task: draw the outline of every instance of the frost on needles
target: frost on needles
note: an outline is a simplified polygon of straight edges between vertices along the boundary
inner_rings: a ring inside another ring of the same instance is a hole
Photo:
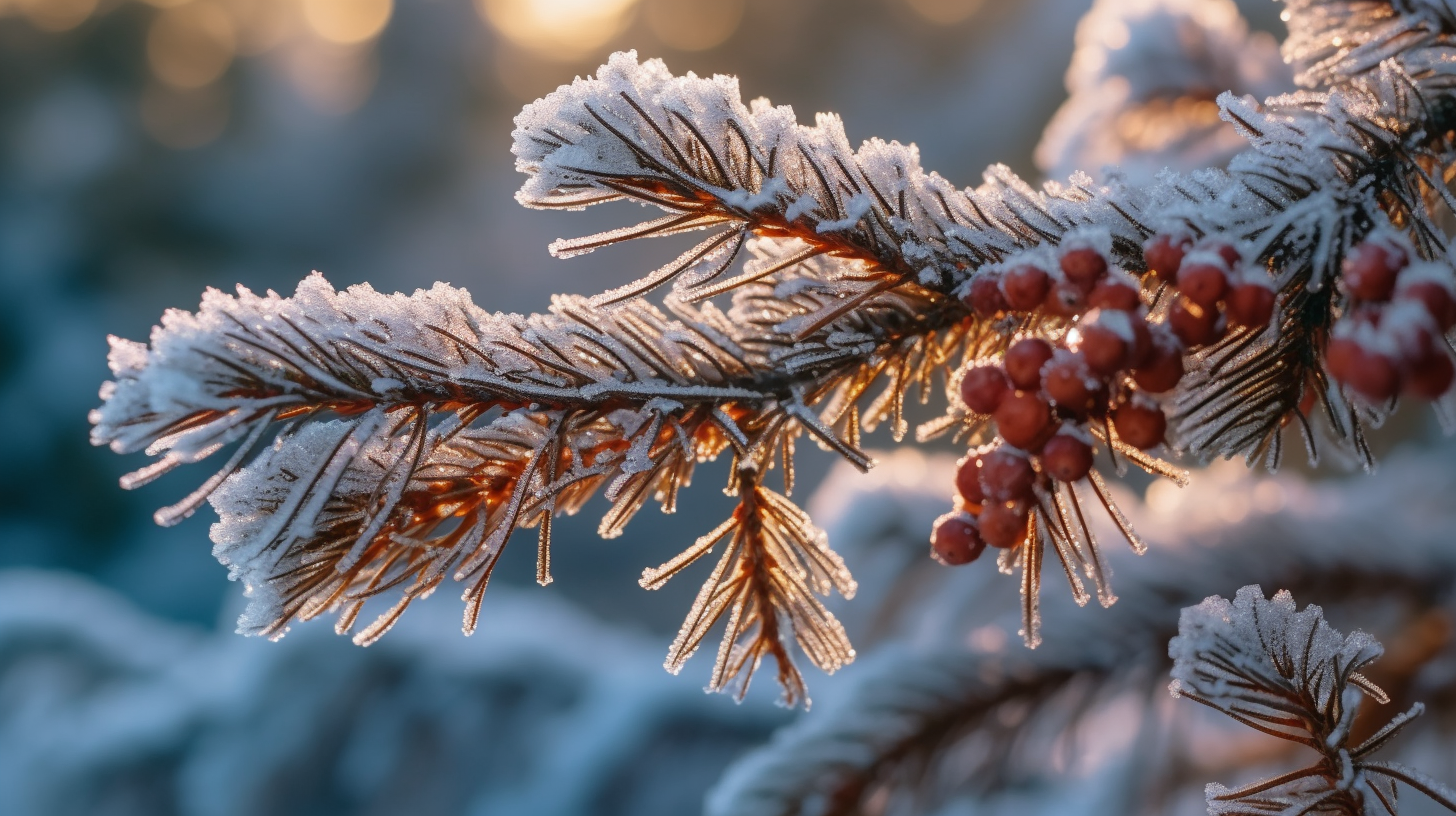
[[[1288,591],[1266,600],[1259,586],[1245,586],[1231,603],[1217,595],[1182,611],[1178,635],[1168,645],[1173,662],[1171,692],[1213,708],[1257,730],[1314,749],[1321,757],[1315,765],[1235,789],[1214,783],[1206,787],[1210,815],[1251,816],[1273,813],[1398,813],[1395,783],[1406,783],[1456,813],[1456,792],[1401,763],[1374,761],[1369,758],[1425,710],[1418,702],[1357,745],[1349,745],[1351,728],[1363,696],[1385,705],[1388,696],[1359,672],[1383,654],[1383,647],[1363,631],[1343,636],[1325,623],[1321,608],[1311,605],[1300,612]]]
[[[735,78],[682,76],[629,52],[527,107],[517,119],[513,152],[526,180],[516,197],[526,207],[573,209],[627,199],[663,213],[638,225],[552,244],[559,258],[632,239],[702,231],[698,245],[634,282],[591,296],[558,296],[542,315],[492,314],[444,283],[411,295],[384,295],[362,285],[339,293],[315,274],[291,297],[208,291],[198,312],[169,311],[147,345],[115,339],[92,441],[155,458],[122,482],[128,488],[218,453],[222,468],[156,520],[174,524],[212,499],[216,554],[249,589],[242,631],[281,636],[291,622],[334,611],[347,632],[373,597],[387,605],[355,638],[366,644],[447,578],[463,583],[469,632],[493,567],[515,528],[537,528],[539,582],[550,582],[551,521],[600,491],[613,503],[599,531],[611,538],[650,500],[670,511],[699,461],[728,457],[733,516],[641,580],[653,589],[725,543],[670,651],[666,667],[676,672],[720,620],[726,622],[709,688],[742,692],[764,658],[773,658],[788,704],[808,702],[794,649],[828,672],[855,658],[843,628],[820,599],[856,585],[822,534],[792,500],[794,446],[806,436],[866,470],[861,435],[883,424],[901,441],[905,400],[939,398],[945,413],[913,431],[917,442],[950,435],[968,448],[948,513],[932,532],[937,559],[966,564],[993,547],[1001,571],[1020,574],[1023,639],[1038,644],[1043,560],[1052,552],[1077,601],[1115,602],[1092,519],[1102,513],[1136,551],[1143,545],[1114,502],[1103,475],[1131,466],[1181,481],[1171,457],[1237,457],[1276,468],[1288,442],[1371,465],[1364,434],[1406,395],[1447,407],[1453,373],[1447,333],[1456,322],[1456,292],[1443,229],[1452,202],[1438,171],[1450,164],[1456,19],[1441,3],[1290,0],[1285,51],[1300,90],[1261,101],[1224,92],[1217,113],[1246,144],[1225,168],[1163,173],[1145,183],[1113,172],[1101,183],[1082,173],[1035,188],[999,164],[963,189],[922,168],[915,147],[872,139],[855,149],[833,114],[804,126],[790,108],[742,100]],[[1146,3],[1101,2],[1100,13],[1133,21]],[[1234,26],[1209,43],[1239,43]]]

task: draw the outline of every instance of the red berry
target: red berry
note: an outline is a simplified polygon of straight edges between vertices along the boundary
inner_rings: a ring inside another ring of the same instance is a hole
[[[1331,348],[1326,358],[1334,357],[1331,363],[1331,372],[1352,391],[1369,401],[1376,404],[1387,402],[1399,393],[1401,386],[1400,370],[1396,361],[1382,353],[1371,351],[1353,339],[1340,338],[1331,342]]]
[[[1185,372],[1181,351],[1175,338],[1165,331],[1160,331],[1153,335],[1151,352],[1146,362],[1133,370],[1133,378],[1140,389],[1150,393],[1161,393],[1172,390],[1181,380]]]
[[[1229,292],[1226,299],[1226,311],[1229,324],[1254,329],[1262,329],[1267,327],[1273,315],[1275,300],[1275,292],[1264,284],[1248,282],[1236,285]]]
[[[995,274],[983,272],[974,277],[970,285],[969,290],[963,301],[976,315],[987,319],[994,318],[1006,311],[1008,305],[1000,289],[999,280]]]
[[[1366,301],[1383,302],[1390,299],[1394,291],[1398,274],[1407,265],[1408,259],[1403,249],[1378,240],[1362,242],[1348,253],[1343,264],[1343,280],[1346,291],[1355,298]]]
[[[1187,299],[1206,308],[1213,308],[1224,295],[1228,287],[1228,276],[1224,268],[1214,262],[1193,260],[1181,266],[1177,276],[1178,288]]]
[[[1005,299],[1011,309],[1026,312],[1034,310],[1042,305],[1051,287],[1051,280],[1046,271],[1034,265],[1024,264],[1013,268],[1005,273],[1002,284]]]
[[[1010,445],[1026,450],[1034,450],[1051,424],[1050,405],[1034,392],[1019,391],[1006,397],[994,415],[1000,436]]]
[[[955,479],[957,491],[963,500],[974,509],[978,509],[985,502],[985,495],[980,483],[980,474],[983,457],[974,454],[970,454],[959,463]]]
[[[1027,535],[1029,511],[1022,502],[999,502],[988,506],[984,509],[979,519],[981,536],[987,545],[1002,549],[1010,549],[1020,544]]]
[[[1105,280],[1098,283],[1088,296],[1087,303],[1093,308],[1111,309],[1132,312],[1136,311],[1141,303],[1138,289],[1124,282],[1115,280]]]
[[[1049,290],[1043,305],[1048,313],[1065,318],[1070,318],[1081,314],[1087,310],[1087,293],[1071,281],[1061,280],[1053,283]]]
[[[1382,403],[1392,398],[1399,392],[1401,384],[1399,368],[1396,362],[1383,354],[1366,351],[1357,360],[1357,364],[1351,371],[1346,384],[1357,393],[1374,403]]]
[[[1144,244],[1144,259],[1149,269],[1160,282],[1173,284],[1190,241],[1185,237],[1178,237],[1162,234],[1154,237]]]
[[[963,512],[953,512],[944,515],[937,519],[931,535],[932,555],[938,562],[948,566],[959,566],[975,561],[985,549],[986,545],[979,532],[976,520],[970,514]]]
[[[1114,409],[1111,420],[1118,437],[1125,443],[1133,447],[1145,450],[1152,449],[1164,441],[1167,424],[1166,417],[1158,407],[1127,403]]]
[[[993,414],[1012,388],[1001,366],[989,365],[979,365],[969,369],[962,378],[960,385],[960,392],[963,400],[972,411],[981,414]]]
[[[1240,253],[1233,245],[1221,242],[1207,242],[1199,248],[1214,252],[1224,261],[1228,269],[1236,269],[1242,260]]]
[[[1350,337],[1338,337],[1330,340],[1325,351],[1325,365],[1331,377],[1340,382],[1346,382],[1359,363],[1364,349]]]
[[[1097,310],[1089,313],[1080,327],[1081,341],[1079,350],[1091,370],[1102,375],[1111,375],[1126,367],[1131,350],[1132,318],[1125,312]]]
[[[1456,299],[1445,285],[1432,280],[1423,280],[1402,284],[1397,291],[1397,297],[1401,299],[1409,299],[1421,301],[1443,333],[1450,330],[1456,323]]]
[[[1043,389],[1059,409],[1078,417],[1085,417],[1101,402],[1105,402],[1105,383],[1091,373],[1082,357],[1063,351],[1043,369]]]
[[[1041,369],[1053,357],[1053,348],[1048,342],[1039,338],[1024,338],[1012,344],[1005,353],[1003,360],[1008,378],[1013,385],[1022,390],[1035,390],[1041,386]]]
[[[1129,319],[1133,340],[1129,349],[1126,367],[1135,368],[1144,364],[1150,357],[1152,353],[1152,337],[1148,322],[1144,316],[1136,314],[1130,314]]]
[[[998,449],[983,456],[979,471],[980,487],[985,496],[996,501],[1014,501],[1031,497],[1035,477],[1035,471],[1026,456],[1003,449]]]
[[[1068,281],[1085,291],[1090,291],[1100,278],[1104,277],[1108,270],[1107,260],[1096,249],[1089,247],[1076,247],[1064,251],[1060,259],[1060,267]]]
[[[1174,334],[1188,349],[1211,344],[1218,340],[1222,333],[1219,327],[1218,313],[1212,308],[1207,308],[1180,297],[1174,301],[1169,310],[1167,322]]]
[[[1086,476],[1091,469],[1093,462],[1093,452],[1091,446],[1082,440],[1068,434],[1058,434],[1047,441],[1041,454],[1042,465],[1045,472],[1055,479],[1065,482],[1074,482]]]
[[[1456,371],[1449,354],[1439,348],[1435,353],[1408,367],[1405,385],[1405,393],[1418,397],[1430,400],[1438,399],[1449,390],[1456,375]]]

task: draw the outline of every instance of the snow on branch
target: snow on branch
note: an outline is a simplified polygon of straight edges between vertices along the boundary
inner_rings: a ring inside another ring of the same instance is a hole
[[[1176,496],[1168,508],[1129,507],[1156,542],[1176,545],[1118,565],[1126,598],[1104,614],[1080,615],[1064,597],[1048,604],[1058,622],[1035,652],[998,647],[978,634],[1006,626],[987,615],[983,577],[963,572],[927,587],[924,573],[907,573],[888,587],[867,580],[865,594],[889,599],[873,625],[881,631],[896,619],[894,599],[911,595],[922,601],[886,639],[889,648],[870,648],[853,674],[837,679],[823,706],[732,766],[708,799],[711,816],[810,816],[990,809],[1032,787],[1066,785],[1071,802],[1084,803],[1092,790],[1109,792],[1092,810],[1123,813],[1164,812],[1172,786],[1206,783],[1192,772],[1208,759],[1203,740],[1221,740],[1237,769],[1259,764],[1263,752],[1234,750],[1230,732],[1202,733],[1182,719],[1195,710],[1156,705],[1155,698],[1173,662],[1168,649],[1179,611],[1218,588],[1260,578],[1321,599],[1348,615],[1376,620],[1404,638],[1426,615],[1446,619],[1456,566],[1445,532],[1453,519],[1448,448],[1399,457],[1384,467],[1378,486],[1360,479],[1308,484],[1286,477],[1228,481],[1228,473],[1194,483],[1200,495]],[[1270,635],[1270,643],[1302,645],[1311,631],[1335,650],[1342,666],[1380,651],[1374,641],[1339,637],[1307,610],[1291,614],[1306,628]],[[1356,730],[1365,762],[1409,721],[1401,714],[1384,730],[1362,716]],[[1444,656],[1389,668],[1395,688],[1410,687],[1428,670],[1442,684]],[[824,519],[831,530],[863,522],[854,508],[871,497],[835,495],[846,515]],[[1222,508],[1258,506],[1256,496],[1281,495],[1281,509],[1250,512],[1239,522],[1229,524]],[[1239,660],[1277,678],[1288,663],[1266,660],[1262,646],[1252,653],[1240,646]],[[1072,744],[1100,764],[1082,769],[1056,765],[1058,751]],[[1067,800],[1053,794],[1037,798],[1049,812],[1067,812]],[[1398,500],[1407,511],[1392,519],[1375,511]],[[1263,618],[1260,629],[1273,632],[1292,616]],[[1213,687],[1223,696],[1244,688],[1236,681]],[[1315,684],[1325,681],[1319,665],[1308,664]],[[1115,724],[1096,718],[1111,708]],[[1171,744],[1156,735],[1178,732]],[[1133,703],[1135,718],[1117,702]]]
[[[720,617],[729,619],[712,688],[738,688],[765,654],[776,658],[789,700],[805,699],[786,645],[796,639],[813,662],[830,671],[854,655],[817,596],[854,586],[808,520],[761,484],[776,466],[792,490],[794,441],[805,434],[866,470],[860,435],[883,423],[901,439],[910,391],[944,393],[944,415],[916,429],[918,442],[948,434],[971,448],[957,478],[956,506],[935,529],[937,557],[965,564],[993,545],[1003,572],[1021,571],[1023,638],[1037,644],[1042,563],[1052,549],[1078,602],[1116,600],[1083,507],[1101,507],[1136,551],[1143,545],[1113,502],[1098,466],[1182,478],[1163,455],[1234,456],[1278,466],[1286,425],[1298,430],[1313,455],[1323,439],[1369,463],[1363,428],[1388,416],[1400,394],[1434,401],[1451,391],[1456,286],[1441,225],[1454,204],[1440,171],[1451,164],[1450,15],[1440,3],[1292,2],[1288,49],[1308,90],[1260,102],[1223,92],[1217,110],[1250,145],[1223,169],[1164,174],[1145,185],[1114,175],[1101,186],[1082,174],[1037,189],[997,164],[979,186],[962,190],[921,167],[915,147],[873,140],[853,149],[834,115],[801,126],[789,108],[741,101],[736,79],[671,75],[662,62],[618,53],[597,71],[526,107],[513,136],[524,206],[574,209],[623,198],[662,209],[659,219],[552,246],[562,258],[628,239],[708,230],[698,246],[634,283],[593,297],[559,296],[544,315],[490,314],[444,284],[405,297],[356,286],[340,294],[315,275],[292,298],[208,292],[198,313],[167,312],[148,345],[115,339],[92,440],[121,452],[147,451],[156,460],[122,480],[130,488],[233,446],[221,469],[156,520],[175,524],[211,496],[222,515],[213,541],[255,599],[242,628],[277,635],[293,620],[337,609],[347,630],[367,598],[388,594],[395,604],[358,637],[366,643],[447,575],[464,582],[468,631],[499,551],[515,528],[538,528],[538,581],[550,582],[551,521],[599,490],[614,503],[599,531],[613,537],[649,498],[670,509],[697,462],[728,454],[739,510],[713,537],[731,541],[667,661],[676,668]],[[671,282],[660,306],[642,296]]]
[[[1273,812],[1296,813],[1320,812],[1397,814],[1396,781],[1409,784],[1456,813],[1456,791],[1400,764],[1366,760],[1425,710],[1419,702],[1358,745],[1350,747],[1351,727],[1363,695],[1381,704],[1390,702],[1386,695],[1359,672],[1383,654],[1383,647],[1364,631],[1343,636],[1325,623],[1321,608],[1312,605],[1299,612],[1289,592],[1283,590],[1267,600],[1258,586],[1245,586],[1231,603],[1217,595],[1183,611],[1178,634],[1168,645],[1173,662],[1171,694],[1199,702],[1266,734],[1306,745],[1322,754],[1317,765],[1235,789],[1211,783],[1206,791],[1210,815],[1256,816]]]

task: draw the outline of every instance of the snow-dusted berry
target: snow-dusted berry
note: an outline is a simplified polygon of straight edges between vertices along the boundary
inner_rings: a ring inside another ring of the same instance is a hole
[[[1242,262],[1241,254],[1236,247],[1229,243],[1217,241],[1206,241],[1198,249],[1212,252],[1222,259],[1227,269],[1237,269]]]
[[[1088,292],[1070,281],[1061,280],[1053,283],[1049,290],[1043,305],[1048,313],[1065,318],[1075,317],[1086,311],[1088,307],[1087,297]]]
[[[972,411],[981,414],[993,414],[1012,389],[1006,373],[1000,366],[983,364],[968,369],[961,380],[960,391],[963,400]]]
[[[1060,267],[1067,280],[1085,291],[1090,291],[1108,271],[1108,263],[1101,253],[1091,247],[1074,247],[1064,252],[1059,260]]]
[[[1022,543],[1027,535],[1029,511],[1024,502],[999,502],[987,506],[980,515],[979,520],[980,533],[983,540],[990,546],[1002,549],[1011,549]]]
[[[1009,270],[1004,274],[1001,285],[1006,302],[1012,310],[1027,312],[1042,306],[1051,288],[1051,278],[1045,270],[1033,264],[1022,264]]]
[[[1213,308],[1224,296],[1228,288],[1228,275],[1226,269],[1214,259],[1204,255],[1187,259],[1177,274],[1177,284],[1180,291],[1188,300],[1207,309]]]
[[[1093,449],[1088,443],[1074,436],[1064,433],[1053,436],[1044,446],[1041,455],[1042,469],[1054,479],[1065,482],[1074,482],[1086,476],[1093,464]]]
[[[1051,424],[1051,412],[1049,403],[1035,392],[1019,391],[1007,396],[994,414],[999,434],[1007,443],[1025,450],[1034,450],[1040,445]]]
[[[1148,450],[1156,447],[1164,441],[1168,421],[1162,410],[1153,405],[1146,405],[1133,402],[1121,405],[1113,411],[1111,420],[1118,437],[1126,444],[1139,449]]]
[[[1456,371],[1449,354],[1443,350],[1439,350],[1427,358],[1409,366],[1405,377],[1404,392],[1412,396],[1430,400],[1438,399],[1450,390]]]
[[[1398,275],[1408,262],[1408,258],[1404,250],[1385,241],[1371,240],[1362,243],[1353,248],[1344,258],[1342,279],[1345,289],[1352,297],[1369,302],[1384,302],[1390,299],[1395,290]]]
[[[1094,411],[1098,405],[1106,402],[1106,385],[1101,379],[1092,374],[1081,354],[1075,354],[1061,349],[1054,358],[1043,368],[1043,390],[1059,410],[1077,417],[1085,417]]]
[[[963,301],[976,315],[988,319],[994,318],[1007,311],[1008,305],[1000,287],[999,279],[994,273],[983,272],[973,278]]]
[[[973,508],[977,508],[985,502],[985,494],[980,482],[980,476],[983,457],[972,453],[966,457],[959,463],[955,479],[957,492],[964,501]]]
[[[1130,356],[1133,337],[1132,326],[1133,319],[1125,312],[1102,310],[1090,312],[1080,328],[1081,338],[1079,350],[1091,371],[1104,375],[1111,375],[1126,367]]]
[[[1273,315],[1275,300],[1275,292],[1262,282],[1246,281],[1233,286],[1227,294],[1225,306],[1228,323],[1234,326],[1241,326],[1253,329],[1260,329],[1267,327]]]
[[[1024,338],[1012,344],[1005,353],[1003,360],[1007,377],[1016,388],[1030,391],[1040,387],[1043,367],[1053,356],[1053,347],[1046,341],[1039,338]]]
[[[979,532],[977,520],[968,513],[961,511],[955,511],[944,515],[937,519],[931,535],[932,557],[943,565],[958,566],[973,562],[984,552],[986,545]]]
[[[1095,308],[1119,310],[1129,312],[1135,312],[1141,304],[1140,295],[1138,289],[1121,280],[1108,279],[1100,282],[1095,286],[1089,295],[1087,301],[1089,306]]]
[[[1146,361],[1133,370],[1133,378],[1138,387],[1144,391],[1155,394],[1170,391],[1180,382],[1185,372],[1181,350],[1175,337],[1165,329],[1152,333],[1151,351]]]
[[[1035,472],[1029,460],[1025,455],[1001,448],[982,456],[979,471],[980,488],[984,496],[994,501],[1012,501],[1030,498],[1035,478]]]
[[[1173,283],[1188,247],[1192,242],[1186,237],[1160,234],[1147,241],[1143,247],[1144,260],[1150,272],[1162,283]]]
[[[1449,331],[1456,322],[1456,297],[1453,297],[1451,289],[1445,284],[1434,280],[1402,280],[1396,291],[1396,298],[1415,300],[1423,304],[1442,332]]]
[[[1219,339],[1222,334],[1220,323],[1220,316],[1215,309],[1194,303],[1183,297],[1179,297],[1170,306],[1167,317],[1167,323],[1176,337],[1188,348],[1193,348],[1211,344]]]
[[[1373,403],[1380,404],[1392,399],[1401,391],[1400,363],[1387,353],[1370,349],[1351,337],[1337,337],[1331,341],[1327,353],[1327,364],[1332,375],[1355,393]]]

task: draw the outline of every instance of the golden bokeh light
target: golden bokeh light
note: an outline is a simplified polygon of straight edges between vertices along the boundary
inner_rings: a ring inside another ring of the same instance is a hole
[[[672,48],[685,51],[707,50],[722,44],[737,30],[742,20],[744,9],[744,0],[646,0],[643,10],[648,28],[663,43]]]
[[[297,0],[226,0],[226,5],[236,27],[239,54],[253,56],[269,52],[293,38],[304,26],[303,15]]]
[[[562,60],[572,60],[585,56],[602,47],[623,30],[630,21],[637,0],[476,0],[478,10],[491,27],[513,43],[539,56]]]
[[[185,89],[198,88],[215,82],[228,67],[236,52],[236,34],[232,18],[223,8],[210,0],[195,0],[189,3],[164,10],[152,21],[147,38],[147,56],[149,65],[157,78],[170,85]]]
[[[393,0],[303,0],[302,7],[304,17],[312,30],[321,38],[332,43],[346,45],[361,43],[374,39],[383,31],[393,12]]]
[[[333,115],[342,115],[354,111],[367,100],[378,77],[378,62],[372,50],[366,47],[310,43],[304,42],[282,49],[275,54],[291,82],[306,102],[316,110]]]
[[[19,4],[20,10],[33,26],[44,31],[61,32],[74,28],[89,18],[96,9],[97,0],[22,0]]]
[[[983,0],[904,0],[914,12],[929,22],[944,25],[960,23],[969,18],[978,11],[983,4]]]
[[[215,140],[224,132],[230,116],[230,103],[225,89],[217,85],[194,89],[182,89],[155,82],[149,85],[142,95],[139,112],[144,129],[161,144],[174,149],[182,150],[198,148]]]

